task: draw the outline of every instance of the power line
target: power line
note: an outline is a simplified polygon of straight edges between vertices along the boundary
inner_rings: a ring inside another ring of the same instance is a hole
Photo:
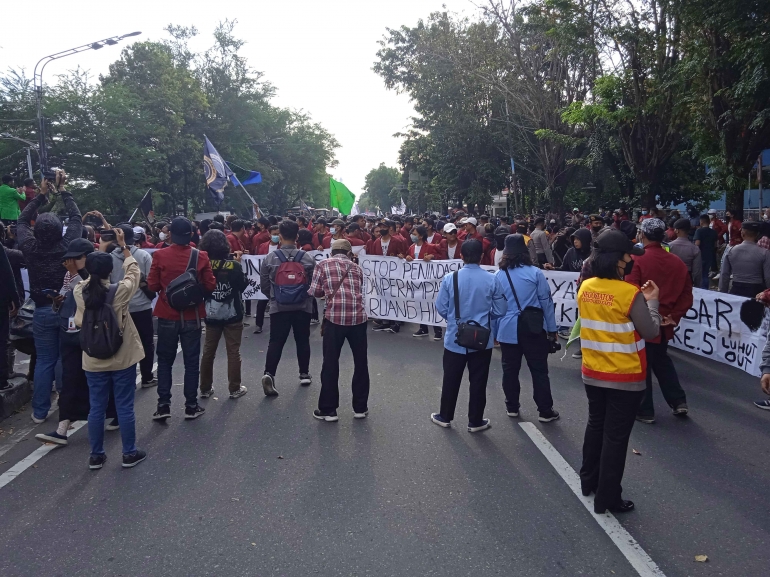
[[[18,154],[21,152],[23,152],[27,149],[26,148],[22,148],[11,154],[5,157],[1,158],[0,157],[0,162],[2,162],[9,159]]]

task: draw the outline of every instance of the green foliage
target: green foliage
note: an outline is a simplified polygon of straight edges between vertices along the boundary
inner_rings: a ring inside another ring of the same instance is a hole
[[[239,52],[245,42],[234,36],[235,21],[224,21],[215,29],[213,46],[201,54],[189,50],[187,42],[198,34],[196,29],[169,25],[170,41],[135,43],[124,49],[105,75],[96,82],[80,69],[59,77],[58,82],[45,88],[45,115],[50,118],[50,155],[57,165],[66,168],[82,209],[98,209],[107,214],[128,216],[148,189],[153,187],[156,212],[169,214],[181,208],[186,213],[215,210],[205,185],[202,167],[203,134],[208,136],[225,159],[263,174],[263,183],[247,187],[261,207],[275,213],[293,205],[300,195],[310,205],[325,206],[328,202],[328,169],[336,166],[334,151],[339,145],[332,135],[305,113],[276,107],[269,102],[276,90],[251,68]],[[35,123],[10,122],[14,119],[33,119],[35,114],[31,83],[22,71],[11,71],[0,79],[0,131],[36,141]],[[20,147],[0,140],[0,171],[22,174],[25,168],[23,155],[1,158]],[[252,206],[243,191],[228,185],[222,209],[250,215]],[[236,174],[246,172],[234,167]]]
[[[364,188],[365,192],[359,200],[359,208],[363,210],[370,210],[375,211],[379,209],[383,212],[388,212],[393,204],[400,202],[395,198],[391,194],[393,190],[401,181],[402,176],[398,169],[385,166],[382,162],[377,168],[373,169],[366,175]]]

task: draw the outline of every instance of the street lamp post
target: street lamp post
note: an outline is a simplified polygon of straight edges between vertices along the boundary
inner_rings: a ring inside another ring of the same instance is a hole
[[[8,133],[0,133],[0,139],[7,139],[14,140],[22,142],[26,144],[28,174],[29,178],[33,177],[32,163],[31,158],[31,150],[34,149],[37,151],[37,145],[32,142],[22,138],[16,137]]]
[[[139,35],[142,33],[137,31],[119,36],[115,36],[66,50],[50,55],[43,57],[36,65],[34,71],[34,85],[37,109],[38,133],[38,139],[39,141],[38,150],[41,172],[48,170],[48,163],[47,150],[45,142],[45,119],[42,113],[43,84],[42,77],[45,66],[50,62],[61,58],[89,50],[97,50],[103,48],[105,45],[110,46],[116,45],[122,39]]]

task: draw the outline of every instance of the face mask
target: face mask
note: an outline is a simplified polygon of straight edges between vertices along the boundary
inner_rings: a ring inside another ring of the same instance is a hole
[[[278,243],[280,239],[279,236],[276,235],[272,235],[271,237],[271,241],[273,244],[277,244]]]
[[[416,243],[418,240],[418,236],[414,235],[410,235],[410,237],[413,243]]]
[[[625,263],[624,270],[624,277],[630,275],[634,265],[634,261],[632,260],[630,261]]]
[[[332,234],[336,234],[337,229],[335,228],[337,227],[331,227],[330,229],[330,233]]]
[[[380,235],[383,237],[387,236],[389,233],[389,229],[383,229],[380,231]]]
[[[647,215],[648,213],[648,211],[641,211],[642,216],[643,215]]]
[[[159,233],[159,238],[161,241],[165,241],[167,238],[167,237],[166,233],[162,232]]]

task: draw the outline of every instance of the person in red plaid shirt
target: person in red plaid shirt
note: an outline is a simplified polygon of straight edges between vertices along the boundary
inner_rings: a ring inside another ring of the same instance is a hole
[[[337,239],[331,243],[331,257],[320,262],[316,265],[308,292],[313,297],[326,297],[326,308],[323,329],[323,361],[321,375],[321,388],[318,407],[312,415],[317,419],[329,422],[338,422],[337,409],[339,405],[339,359],[344,340],[348,340],[354,360],[354,370],[352,380],[352,399],[354,418],[363,420],[368,414],[368,398],[370,383],[367,350],[367,316],[364,308],[363,273],[360,267],[350,259],[353,248],[347,239]]]

